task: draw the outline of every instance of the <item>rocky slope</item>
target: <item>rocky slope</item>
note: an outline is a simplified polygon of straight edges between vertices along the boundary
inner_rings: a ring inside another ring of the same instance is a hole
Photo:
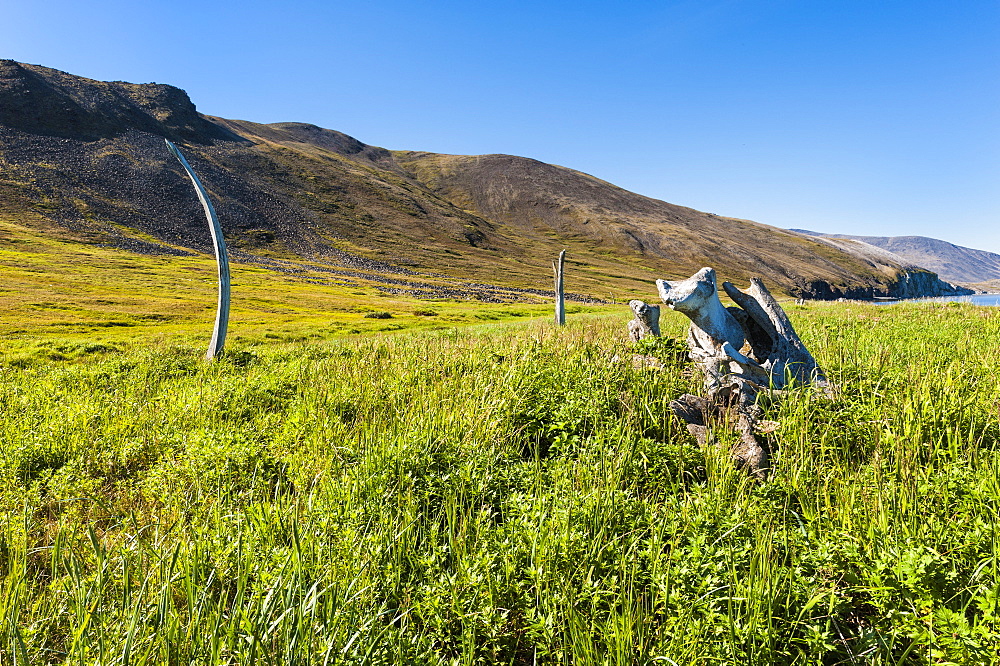
[[[918,283],[931,292],[939,287],[931,275],[887,257],[875,258],[820,239],[744,220],[721,217],[637,195],[578,171],[509,155],[461,156],[387,150],[368,145],[339,132],[301,123],[260,124],[201,115],[183,91],[168,85],[94,81],[43,67],[0,60],[0,213],[79,238],[147,253],[206,251],[212,246],[202,214],[183,173],[165,149],[163,138],[178,142],[214,198],[234,259],[287,267],[299,262],[403,276],[410,285],[431,274],[525,289],[549,287],[552,258],[564,247],[568,249],[567,289],[587,295],[653,292],[652,279],[688,276],[704,265],[714,265],[722,278],[739,282],[759,274],[774,290],[810,297],[860,296],[892,293]]]

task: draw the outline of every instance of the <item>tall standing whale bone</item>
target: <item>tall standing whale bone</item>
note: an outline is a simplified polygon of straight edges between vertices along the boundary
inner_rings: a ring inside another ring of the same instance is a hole
[[[216,318],[212,337],[206,355],[207,360],[213,360],[223,351],[227,334],[230,306],[230,274],[228,254],[218,217],[205,189],[192,168],[178,148],[169,139],[164,139],[169,150],[179,161],[193,184],[197,196],[203,207],[209,226],[216,256],[219,287]]]
[[[760,479],[765,477],[770,465],[770,455],[766,443],[756,437],[762,426],[757,397],[763,393],[771,394],[795,385],[811,384],[826,389],[830,388],[828,380],[798,336],[784,311],[758,278],[752,278],[750,286],[743,292],[728,281],[722,286],[738,307],[725,307],[719,299],[715,270],[704,267],[689,279],[678,281],[655,280],[661,299],[671,308],[687,316],[691,321],[688,337],[689,355],[702,369],[705,380],[705,397],[684,394],[670,405],[703,446],[709,442],[709,428],[713,421],[724,421],[735,413],[736,423],[741,439],[732,452],[738,464]]]
[[[566,321],[565,312],[564,271],[566,250],[562,249],[558,256],[558,262],[553,261],[555,301],[555,323],[558,325],[565,325]]]

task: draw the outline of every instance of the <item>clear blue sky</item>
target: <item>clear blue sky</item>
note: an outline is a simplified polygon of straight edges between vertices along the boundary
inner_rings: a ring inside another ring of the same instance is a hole
[[[303,121],[343,131],[365,142],[390,148],[465,154],[512,153],[575,168],[640,193],[698,209],[779,226],[868,235],[925,235],[1000,253],[1000,3],[995,0],[694,0],[651,2],[477,2],[382,2],[289,0],[285,2],[0,0],[0,55],[97,79],[169,83],[186,89],[203,113],[262,122]]]

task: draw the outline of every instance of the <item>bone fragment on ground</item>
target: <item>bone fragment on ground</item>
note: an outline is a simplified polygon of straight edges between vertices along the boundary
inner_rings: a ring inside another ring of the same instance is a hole
[[[660,310],[660,306],[656,305],[649,305],[640,300],[631,300],[629,305],[634,314],[634,319],[630,320],[627,325],[630,338],[634,343],[645,337],[652,336],[659,337],[661,334],[659,324]]]

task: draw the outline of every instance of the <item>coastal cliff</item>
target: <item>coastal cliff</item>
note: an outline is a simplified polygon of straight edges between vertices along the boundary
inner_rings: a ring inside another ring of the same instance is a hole
[[[936,273],[914,264],[890,251],[856,239],[837,237],[811,236],[809,232],[799,232],[814,238],[848,254],[865,263],[878,279],[863,280],[861,284],[823,280],[800,281],[789,292],[796,297],[817,300],[835,300],[841,298],[853,300],[872,300],[878,298],[906,299],[975,294],[975,290],[942,280]]]
[[[900,273],[895,281],[885,286],[878,284],[860,286],[854,285],[834,285],[822,280],[810,281],[792,289],[791,292],[795,297],[818,300],[835,300],[841,298],[852,300],[873,300],[879,298],[907,299],[962,295],[972,295],[977,291],[941,280],[935,273],[921,269],[910,269]]]

